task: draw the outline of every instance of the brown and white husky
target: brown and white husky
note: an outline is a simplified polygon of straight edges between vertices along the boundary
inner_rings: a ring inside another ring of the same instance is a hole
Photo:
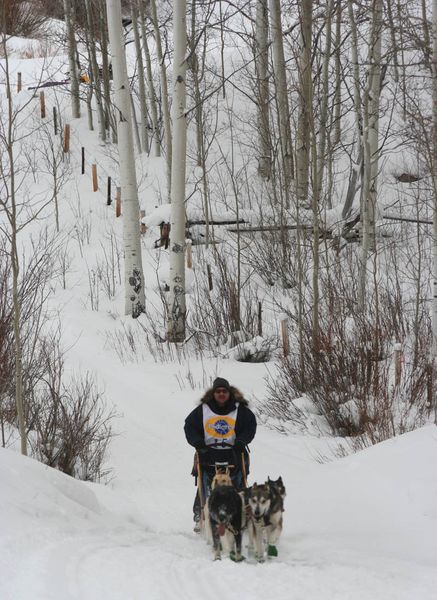
[[[284,498],[286,493],[281,476],[278,480],[274,481],[269,478],[267,482],[261,485],[255,484],[246,490],[246,502],[250,510],[249,511],[248,529],[250,546],[254,548],[256,561],[263,562],[265,558],[266,549],[268,557],[277,556],[278,553],[276,545],[280,536],[282,531],[284,503]]]

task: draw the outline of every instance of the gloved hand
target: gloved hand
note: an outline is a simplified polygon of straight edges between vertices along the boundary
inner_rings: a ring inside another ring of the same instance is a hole
[[[246,445],[244,441],[237,439],[236,439],[234,443],[234,448],[237,453],[242,453],[244,450]]]
[[[205,454],[208,450],[208,448],[204,445],[196,447],[196,449],[197,453],[201,455],[201,454]]]

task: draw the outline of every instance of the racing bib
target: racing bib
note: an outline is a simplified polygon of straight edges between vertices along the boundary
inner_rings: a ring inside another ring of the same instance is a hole
[[[235,440],[235,426],[238,410],[238,403],[236,403],[236,407],[233,411],[226,415],[219,415],[213,412],[210,407],[206,404],[203,405],[203,421],[205,444],[208,445],[215,445],[216,443],[218,448],[221,448],[217,445],[221,442],[233,445]],[[227,449],[225,445],[222,449]]]

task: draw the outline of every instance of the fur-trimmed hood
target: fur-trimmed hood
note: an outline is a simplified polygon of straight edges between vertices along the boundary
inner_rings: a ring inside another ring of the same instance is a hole
[[[230,386],[230,393],[234,400],[247,407],[249,403],[244,397],[240,390],[234,386]],[[214,400],[214,392],[212,387],[208,389],[200,400],[199,404],[207,403]]]

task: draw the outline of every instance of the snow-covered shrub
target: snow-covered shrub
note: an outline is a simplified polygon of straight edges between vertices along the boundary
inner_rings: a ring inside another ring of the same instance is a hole
[[[220,345],[236,346],[243,341],[249,341],[259,334],[258,311],[258,300],[249,278],[245,281],[245,285],[238,285],[237,269],[233,250],[223,246],[199,262],[192,285],[192,292],[189,302],[188,327],[189,335],[196,334],[196,341],[201,349],[207,349],[215,352]]]
[[[113,435],[112,424],[115,413],[107,408],[103,397],[90,373],[74,378],[68,384],[63,381],[62,360],[55,365],[50,374],[51,379],[41,383],[33,395],[32,419],[29,440],[33,456],[44,463],[78,479],[89,481],[100,481],[108,477],[109,469],[104,465],[109,443]]]
[[[298,343],[292,344],[290,355],[279,360],[278,373],[268,379],[269,397],[263,408],[264,415],[294,424],[297,428],[325,430],[327,424],[332,434],[343,436],[361,436],[364,443],[375,443],[417,427],[434,417],[432,413],[436,387],[432,380],[432,361],[425,349],[431,345],[431,324],[426,307],[420,306],[420,320],[414,312],[406,310],[398,288],[383,285],[380,281],[377,298],[370,289],[368,308],[365,312],[357,311],[353,301],[352,291],[340,286],[323,286],[324,300],[320,307],[318,347],[314,347],[312,324],[308,317],[303,323],[301,348]],[[396,382],[393,352],[395,341],[401,341],[403,350],[402,375]],[[302,395],[312,403],[312,410],[302,407],[301,399]]]
[[[44,367],[44,377],[34,381],[28,399],[29,442],[33,456],[38,460],[73,477],[87,481],[100,481],[108,475],[109,471],[105,465],[107,451],[112,435],[112,422],[116,414],[106,406],[103,395],[99,390],[93,376],[89,373],[73,377],[66,381],[64,370],[63,355],[59,347],[59,338],[56,336],[49,339],[40,355],[40,360]]]
[[[38,34],[42,26],[46,20],[46,16],[42,8],[42,3],[38,1],[27,2],[22,0],[2,0],[2,7],[0,11],[0,30],[10,35],[19,36],[26,38],[32,37]]]

